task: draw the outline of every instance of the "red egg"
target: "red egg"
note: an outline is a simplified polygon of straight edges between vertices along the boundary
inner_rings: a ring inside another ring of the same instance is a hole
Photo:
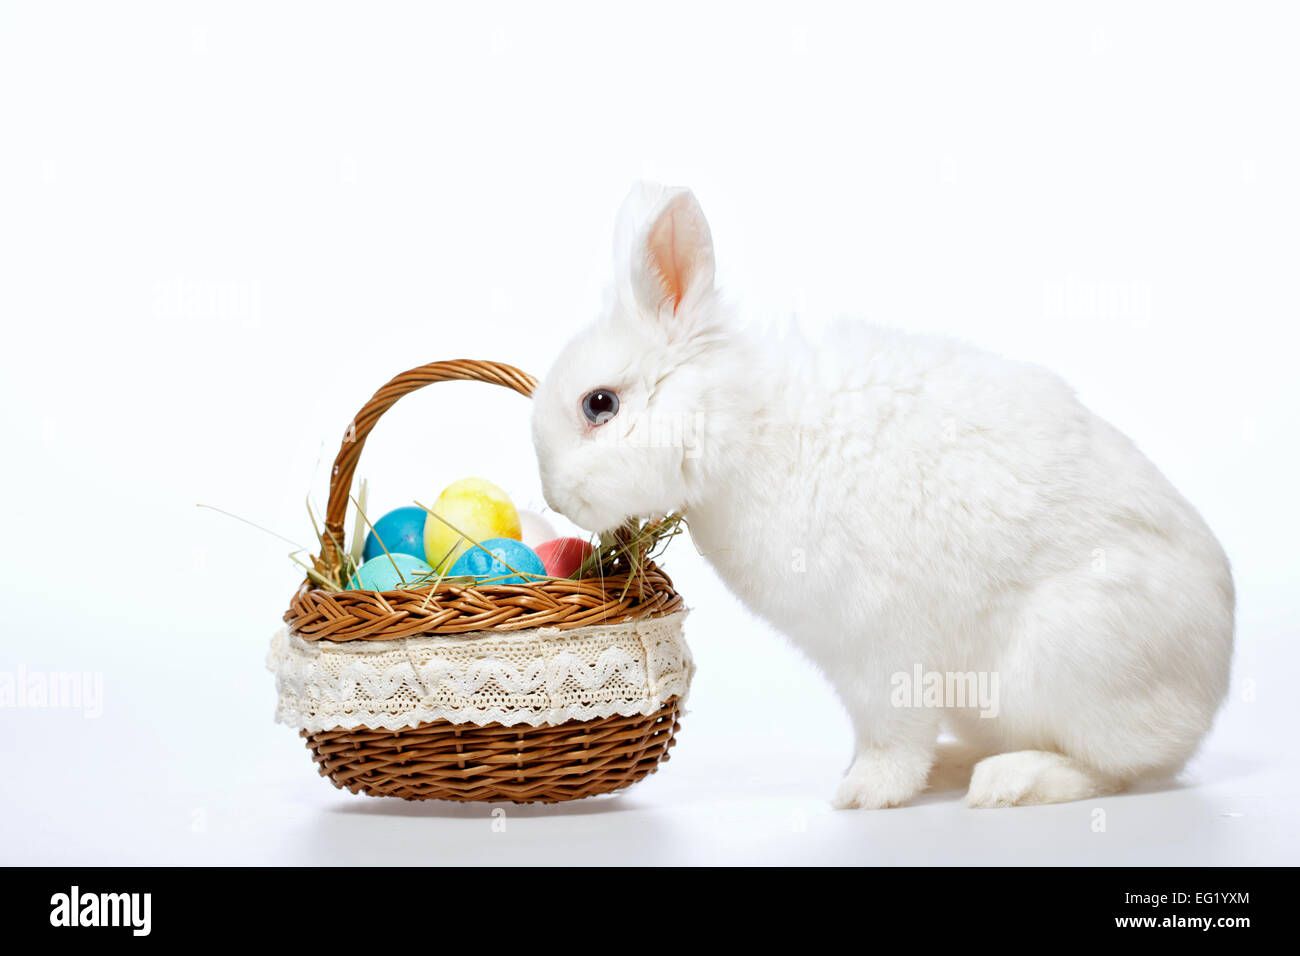
[[[560,537],[542,543],[536,547],[536,553],[541,559],[548,574],[555,577],[569,577],[578,571],[587,555],[591,553],[592,548],[588,542],[574,537]]]

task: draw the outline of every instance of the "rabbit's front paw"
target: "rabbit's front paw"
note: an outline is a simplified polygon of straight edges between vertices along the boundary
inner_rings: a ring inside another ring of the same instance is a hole
[[[897,806],[908,801],[925,787],[931,761],[928,755],[898,754],[886,751],[872,751],[859,755],[840,783],[832,803],[836,809],[876,809]]]

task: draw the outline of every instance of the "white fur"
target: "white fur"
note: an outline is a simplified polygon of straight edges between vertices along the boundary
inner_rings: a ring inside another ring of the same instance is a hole
[[[535,394],[534,435],[547,503],[585,528],[605,531],[629,516],[684,511],[695,541],[733,592],[810,656],[837,690],[854,725],[858,753],[834,800],[840,807],[883,807],[904,803],[927,786],[942,727],[991,757],[976,765],[967,799],[973,807],[1044,803],[1092,797],[1180,767],[1205,735],[1226,692],[1233,637],[1234,591],[1227,558],[1199,515],[1127,438],[1084,408],[1055,374],[958,343],[846,322],[818,348],[793,333],[778,341],[733,325],[712,285],[712,249],[701,211],[688,191],[637,192],[643,228],[619,241],[615,293],[606,313],[569,344]],[[900,707],[891,703],[891,678],[919,664],[928,671],[996,673],[1000,698],[996,718],[970,708]],[[667,215],[700,249],[667,243],[678,268],[658,270],[644,243]],[[623,400],[618,416],[596,428],[582,418],[581,397],[595,387],[614,388]],[[671,272],[681,287],[663,288]]]

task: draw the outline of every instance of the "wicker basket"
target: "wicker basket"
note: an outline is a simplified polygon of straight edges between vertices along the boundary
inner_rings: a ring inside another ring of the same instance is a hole
[[[559,802],[622,789],[654,772],[674,744],[681,704],[694,666],[679,631],[685,605],[665,573],[653,565],[631,581],[618,573],[597,581],[553,579],[522,585],[439,586],[388,591],[328,591],[305,582],[294,595],[269,659],[281,693],[280,720],[298,727],[320,769],[337,787],[372,795],[467,801]],[[319,569],[333,571],[340,561],[332,542],[342,542],[349,491],[365,440],[382,414],[404,395],[436,381],[471,380],[505,386],[529,397],[536,379],[505,364],[467,360],[432,363],[396,376],[370,399],[351,423],[333,467]],[[385,688],[401,685],[406,696],[358,715],[353,703],[336,703],[355,688],[359,666],[382,676]],[[460,708],[468,691],[436,684],[454,656],[496,695],[492,710]],[[533,680],[526,688],[484,677],[479,655],[508,653]],[[603,669],[621,689],[617,699],[583,697],[588,673],[578,649],[590,657],[598,651]],[[316,709],[285,705],[286,695],[320,689],[320,674],[327,670],[353,689],[319,694]],[[420,719],[435,698],[456,703],[455,714],[472,713],[472,720]],[[557,661],[578,670],[577,681],[536,677]],[[556,714],[599,713],[587,719],[555,719]],[[401,683],[408,674],[419,689],[408,693]],[[562,689],[571,705],[549,696]]]

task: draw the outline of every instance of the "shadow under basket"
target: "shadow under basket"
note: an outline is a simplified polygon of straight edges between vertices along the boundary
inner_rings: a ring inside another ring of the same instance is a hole
[[[621,790],[655,771],[673,745],[694,665],[680,631],[685,605],[662,570],[651,564],[630,579],[623,574],[577,580],[550,578],[524,584],[440,585],[382,592],[328,590],[305,582],[294,595],[268,659],[280,696],[277,719],[299,729],[323,777],[354,793],[417,800],[560,802]],[[536,380],[517,369],[496,363],[464,360],[429,364],[399,375],[378,391],[350,424],[333,469],[318,569],[332,574],[341,561],[333,542],[342,542],[348,497],[360,452],[375,423],[401,396],[436,381],[470,380],[502,385],[530,396]]]

